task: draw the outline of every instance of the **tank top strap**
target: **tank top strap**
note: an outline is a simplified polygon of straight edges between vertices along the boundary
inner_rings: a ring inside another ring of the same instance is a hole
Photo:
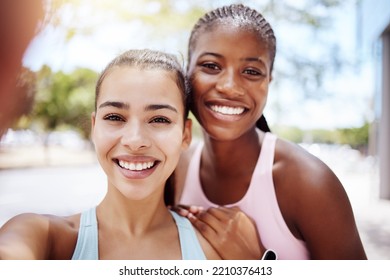
[[[274,160],[275,148],[277,138],[274,134],[267,132],[264,136],[263,142],[261,147],[261,151],[259,159],[259,163],[261,163],[255,166],[259,168],[258,172],[260,172],[257,174],[262,174],[272,172]],[[257,173],[256,171],[255,174]]]
[[[192,225],[188,219],[183,217],[172,211],[170,211],[175,221],[178,230],[180,243],[181,247],[182,259],[185,260],[205,260],[206,257],[201,246],[194,229]]]
[[[99,258],[98,251],[98,230],[96,214],[96,208],[94,207],[90,209],[81,213],[79,230],[76,247],[73,255],[71,260],[96,260]]]
[[[198,142],[194,152],[193,153],[191,161],[189,167],[193,168],[197,168],[199,170],[201,159],[201,154],[204,146],[204,142],[203,141],[199,141],[199,144]],[[189,168],[190,169],[188,170],[193,170],[191,169]]]

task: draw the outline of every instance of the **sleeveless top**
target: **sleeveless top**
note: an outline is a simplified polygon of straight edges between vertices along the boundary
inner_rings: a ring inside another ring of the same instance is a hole
[[[237,206],[255,221],[262,242],[265,248],[272,249],[277,253],[279,259],[310,259],[309,252],[304,241],[298,239],[292,234],[284,220],[277,201],[272,173],[274,159],[275,145],[277,137],[270,133],[266,133],[264,139],[259,157],[251,179],[250,185],[245,195],[238,202],[225,206],[229,207],[233,206]],[[204,144],[201,141],[196,148],[189,164],[184,187],[182,195],[179,204],[203,206],[205,209],[218,206],[209,201],[203,191],[200,181],[200,165],[202,148]]]
[[[98,239],[98,225],[96,217],[96,208],[91,208],[81,214],[80,220],[80,224],[76,247],[71,260],[99,260]],[[182,259],[187,260],[205,260],[206,258],[192,225],[186,218],[180,216],[174,212],[170,211],[175,221],[178,230],[181,249]]]

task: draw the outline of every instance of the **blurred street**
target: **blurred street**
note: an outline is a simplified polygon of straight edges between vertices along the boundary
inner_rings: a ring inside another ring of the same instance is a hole
[[[100,202],[105,193],[106,178],[96,161],[93,152],[87,149],[79,150],[49,149],[46,153],[44,159],[38,149],[21,149],[14,149],[0,150],[0,226],[13,216],[25,212],[49,213],[60,215],[69,215],[83,210]],[[343,183],[348,194],[353,208],[360,233],[368,258],[377,260],[381,259],[390,260],[390,201],[379,200],[377,195],[378,187],[378,178],[376,160],[363,157],[356,151],[352,150],[347,147],[311,145],[304,147],[319,157],[330,166]],[[22,168],[16,168],[18,161]],[[35,159],[36,165],[32,165]]]

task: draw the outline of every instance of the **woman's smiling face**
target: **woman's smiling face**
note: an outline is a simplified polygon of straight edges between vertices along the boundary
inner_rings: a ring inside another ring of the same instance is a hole
[[[256,121],[260,118],[267,100],[268,86],[271,79],[271,61],[268,47],[254,32],[230,25],[218,25],[213,28],[199,35],[192,52],[188,69],[191,84],[192,98],[192,111],[202,126],[211,137],[222,140],[236,138],[255,126]]]
[[[181,152],[190,144],[190,124],[183,119],[184,107],[181,93],[175,81],[174,75],[164,70],[142,70],[135,67],[122,66],[113,68],[106,76],[102,84],[97,102],[97,108],[92,117],[92,137],[99,161],[108,178],[109,188],[113,186],[122,193],[125,197],[136,200],[140,200],[152,195],[161,196],[166,181],[175,168]]]

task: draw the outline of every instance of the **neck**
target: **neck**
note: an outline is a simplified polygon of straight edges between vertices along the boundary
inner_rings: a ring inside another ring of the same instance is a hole
[[[142,235],[149,231],[167,223],[172,220],[171,215],[165,205],[162,194],[146,198],[142,200],[131,200],[126,198],[118,191],[114,188],[109,187],[107,194],[97,208],[97,213],[99,224],[102,223],[111,228],[116,228],[127,232],[132,235]]]
[[[250,184],[253,172],[257,163],[260,152],[260,148],[259,136],[256,130],[254,129],[237,139],[226,141],[217,141],[209,137],[205,137],[205,144],[201,157],[200,178],[203,190],[207,198],[212,202],[219,205],[231,204],[240,200],[245,194]]]
[[[242,168],[246,168],[253,163],[255,166],[260,152],[261,147],[259,141],[259,136],[255,128],[236,139],[225,141],[219,141],[210,137],[205,132],[204,137],[204,148],[202,154],[202,164],[210,165],[206,167],[211,169],[218,173],[222,172],[221,175],[225,176],[232,173],[225,173],[228,172],[234,172]]]

